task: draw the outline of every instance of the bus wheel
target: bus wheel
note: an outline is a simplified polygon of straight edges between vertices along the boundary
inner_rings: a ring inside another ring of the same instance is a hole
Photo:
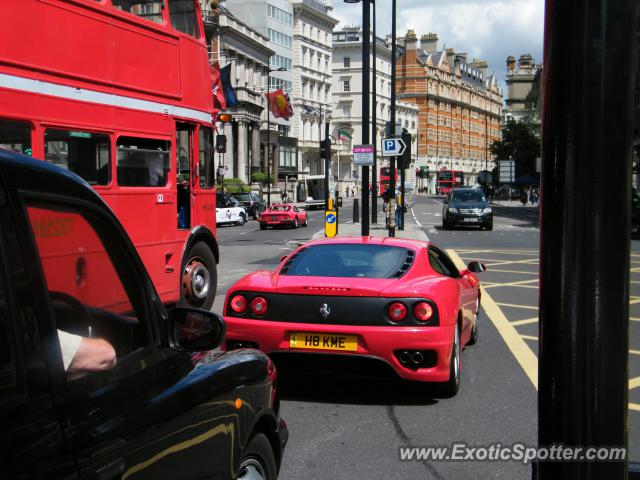
[[[203,242],[197,242],[190,250],[182,271],[181,286],[181,303],[187,306],[200,308],[208,310],[212,307],[215,296],[217,284],[217,273],[215,259],[209,247]]]

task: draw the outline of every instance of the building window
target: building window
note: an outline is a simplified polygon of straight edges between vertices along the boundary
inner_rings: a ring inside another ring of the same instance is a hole
[[[286,48],[292,48],[292,37],[288,35],[282,33],[268,28],[268,36],[271,42]]]
[[[276,54],[270,57],[270,66],[272,69],[283,68],[286,70],[291,71],[292,69],[292,60],[290,59]]]
[[[287,12],[272,5],[267,4],[267,13],[268,17],[275,19],[288,25],[293,25],[293,15]]]
[[[350,92],[350,80],[344,80],[343,83],[343,92]]]

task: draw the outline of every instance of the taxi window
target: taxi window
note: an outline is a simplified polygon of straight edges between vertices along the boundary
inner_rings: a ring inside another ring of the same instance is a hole
[[[122,280],[128,276],[114,261],[114,247],[104,240],[104,229],[98,220],[69,207],[40,202],[27,205],[28,216],[39,257],[60,342],[62,359],[66,370],[69,366],[65,354],[65,341],[81,342],[71,336],[104,340],[112,346],[116,353],[117,360],[150,344],[150,334],[144,321],[139,290],[133,291],[139,295],[133,298]],[[73,352],[77,351],[79,343],[75,343],[69,360],[73,359]],[[132,290],[131,277],[129,273],[129,285]]]

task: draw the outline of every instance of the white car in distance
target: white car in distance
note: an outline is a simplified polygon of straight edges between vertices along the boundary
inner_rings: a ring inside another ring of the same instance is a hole
[[[238,202],[234,202],[229,196],[220,192],[216,194],[216,225],[227,225],[232,224],[241,226],[247,221],[247,214],[244,208],[240,206]]]

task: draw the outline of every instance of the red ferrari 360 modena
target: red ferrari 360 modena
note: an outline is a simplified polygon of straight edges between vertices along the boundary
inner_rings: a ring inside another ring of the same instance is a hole
[[[263,230],[270,226],[274,227],[279,226],[289,226],[295,228],[302,226],[306,227],[308,223],[307,212],[298,208],[292,204],[274,204],[260,215],[259,219],[260,225],[260,229]]]
[[[446,253],[434,245],[423,241],[381,237],[346,237],[338,239],[321,239],[305,244],[283,259],[275,271],[257,271],[242,278],[227,292],[223,314],[227,325],[227,348],[256,347],[269,354],[289,352],[324,354],[326,359],[335,354],[372,358],[390,365],[400,378],[409,380],[441,383],[446,396],[456,395],[459,387],[462,347],[476,343],[478,332],[478,315],[480,303],[479,281],[475,273],[487,270],[480,262],[471,262],[464,271],[459,271]]]

